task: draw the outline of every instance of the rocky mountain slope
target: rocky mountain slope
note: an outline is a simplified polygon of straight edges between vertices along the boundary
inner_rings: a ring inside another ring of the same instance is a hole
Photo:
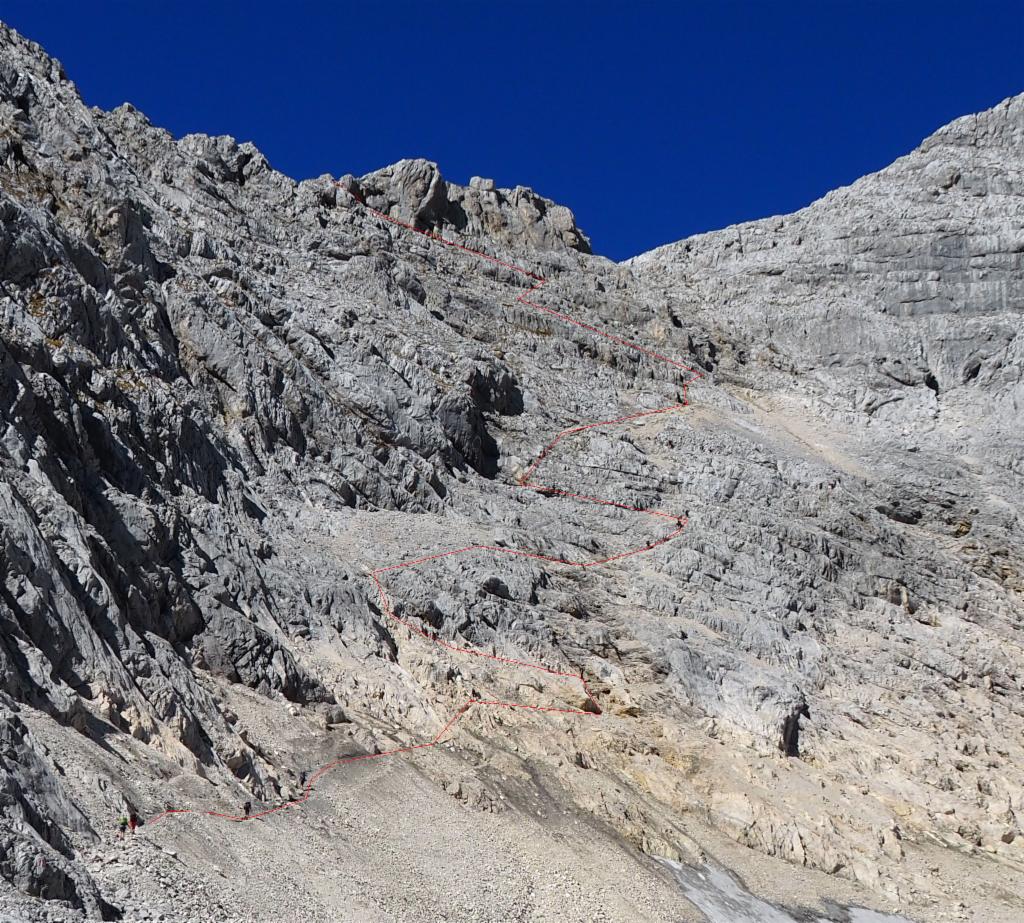
[[[691,238],[618,265],[595,255],[570,211],[526,189],[451,184],[427,161],[405,161],[367,176],[294,181],[274,171],[254,146],[201,135],[175,139],[127,104],[110,113],[86,107],[56,61],[9,29],[0,30],[0,787],[1,912],[13,919],[523,919],[700,919],[657,858],[731,868],[760,896],[840,920],[848,903],[899,911],[909,919],[1019,920],[1024,910],[1023,504],[1024,96],[946,126],[897,163],[796,213]],[[602,715],[471,709],[441,747],[344,767],[321,778],[305,806],[242,825],[198,814],[159,816],[166,807],[235,813],[296,798],[318,765],[433,739],[469,697],[582,710],[580,684],[444,649],[386,617],[370,570],[476,544],[567,560],[601,560],[661,538],[649,517],[516,484],[556,433],[679,401],[686,386],[690,404],[675,411],[568,435],[543,463],[543,484],[684,519],[685,530],[644,554],[586,570],[479,551],[390,572],[386,587],[397,615],[447,643],[584,676]],[[531,299],[700,370],[702,379],[516,301],[533,279],[377,217],[372,210],[549,280]],[[130,809],[149,820],[127,845],[115,840],[114,820]]]

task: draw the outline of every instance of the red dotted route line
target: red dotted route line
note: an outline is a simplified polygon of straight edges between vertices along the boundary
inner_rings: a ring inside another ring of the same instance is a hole
[[[581,672],[558,670],[541,663],[505,657],[450,643],[395,613],[380,577],[384,573],[466,553],[482,551],[528,558],[562,566],[585,569],[599,566],[647,552],[672,540],[686,528],[688,517],[628,505],[537,483],[532,478],[537,469],[564,438],[596,428],[616,425],[676,410],[688,404],[687,389],[690,383],[704,377],[701,372],[680,362],[529,299],[548,281],[533,272],[395,218],[369,206],[351,190],[345,189],[365,210],[379,220],[472,255],[533,280],[533,284],[516,298],[518,302],[617,344],[678,368],[693,376],[684,381],[681,401],[656,409],[568,428],[560,432],[542,450],[517,483],[522,488],[616,508],[673,522],[677,527],[664,536],[615,555],[591,561],[574,561],[522,550],[490,545],[476,544],[374,569],[369,575],[377,590],[380,609],[389,619],[437,646],[458,654],[472,656],[579,682],[586,698],[584,708],[543,706],[500,700],[468,699],[430,741],[381,751],[342,757],[320,767],[309,776],[299,797],[262,811],[239,815],[209,810],[170,809],[154,816],[149,822],[153,823],[171,815],[200,814],[236,822],[250,821],[303,805],[310,797],[317,782],[328,773],[340,766],[361,761],[388,757],[436,747],[470,709],[480,706],[582,716],[600,716],[601,711]]]

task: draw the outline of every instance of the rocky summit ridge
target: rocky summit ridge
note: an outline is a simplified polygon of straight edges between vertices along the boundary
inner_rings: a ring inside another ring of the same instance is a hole
[[[0,714],[0,917],[31,920],[701,919],[668,870],[651,859],[732,870],[759,896],[811,919],[849,919],[847,905],[873,907],[916,920],[1019,920],[1024,912],[1024,525],[1024,343],[1024,96],[950,123],[894,164],[795,213],[699,235],[618,264],[596,255],[570,210],[523,187],[448,183],[434,163],[409,159],[365,176],[295,181],[274,171],[255,147],[226,137],[172,137],[127,104],[109,113],[86,106],[56,60],[5,26],[0,40]],[[119,842],[113,823],[129,810],[150,821],[168,808],[236,812],[296,798],[318,765],[432,739],[468,697],[583,709],[579,685],[446,652],[388,620],[368,574],[379,567],[478,543],[573,559],[601,559],[656,538],[646,516],[515,486],[537,454],[561,430],[653,409],[680,398],[686,375],[517,301],[529,279],[376,217],[368,209],[545,277],[541,303],[702,371],[681,410],[569,436],[544,463],[544,484],[686,518],[681,535],[633,559],[577,571],[534,559],[462,554],[388,576],[395,613],[451,644],[580,673],[603,711],[591,721],[545,713],[468,713],[444,745],[407,758],[368,761],[323,777],[305,807],[245,825],[173,814]]]

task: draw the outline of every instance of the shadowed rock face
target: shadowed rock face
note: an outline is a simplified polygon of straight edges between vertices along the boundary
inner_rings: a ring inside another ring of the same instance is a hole
[[[150,815],[170,797],[276,801],[302,759],[259,745],[224,703],[238,686],[297,716],[352,716],[368,749],[386,722],[429,740],[477,686],[541,704],[564,703],[573,691],[438,654],[382,618],[369,569],[470,544],[502,545],[570,559],[604,558],[652,538],[643,517],[512,487],[539,450],[561,429],[665,405],[683,385],[677,371],[515,303],[527,279],[374,219],[358,202],[547,277],[542,302],[706,370],[685,411],[567,438],[537,474],[543,484],[689,517],[685,533],[644,557],[578,573],[527,559],[464,555],[388,577],[398,615],[427,622],[447,641],[581,670],[601,697],[602,718],[576,728],[511,714],[501,730],[564,802],[586,809],[644,852],[685,859],[702,830],[855,883],[915,911],[967,888],[999,920],[989,876],[1020,898],[1022,769],[1022,313],[1024,309],[1024,98],[950,124],[893,165],[798,212],[688,239],[618,265],[594,255],[569,210],[520,187],[454,186],[428,161],[404,161],[358,179],[294,181],[275,172],[255,147],[224,137],[171,137],[127,104],[108,114],[85,106],[55,60],[3,28],[0,62],[0,873],[24,893],[64,902],[94,916],[115,914],[80,860],[103,826],[128,807]],[[130,785],[109,767],[131,753]],[[479,782],[441,780],[449,791],[477,791]],[[467,737],[489,726],[468,716]]]

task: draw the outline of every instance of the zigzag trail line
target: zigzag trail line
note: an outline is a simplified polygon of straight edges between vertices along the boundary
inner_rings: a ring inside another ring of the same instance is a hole
[[[381,611],[391,620],[431,643],[454,653],[482,658],[504,664],[578,682],[587,698],[583,708],[541,706],[501,700],[468,699],[430,741],[383,751],[342,757],[326,764],[310,774],[299,797],[268,809],[243,816],[210,810],[170,809],[149,819],[151,824],[172,815],[199,814],[235,822],[245,822],[303,805],[310,797],[317,782],[327,774],[340,766],[366,760],[386,758],[436,747],[467,712],[474,707],[500,708],[592,717],[600,715],[601,709],[589,689],[582,673],[555,669],[540,663],[499,656],[472,648],[459,646],[438,638],[420,626],[395,614],[380,577],[385,573],[471,552],[485,552],[528,558],[562,566],[589,569],[647,552],[672,540],[686,528],[687,517],[640,508],[604,499],[572,492],[535,482],[532,475],[564,438],[596,428],[611,426],[677,410],[688,404],[687,389],[689,384],[704,377],[701,372],[673,359],[528,299],[548,281],[531,271],[399,220],[369,206],[351,190],[336,182],[336,186],[351,194],[363,209],[378,220],[461,251],[521,275],[533,283],[514,300],[520,303],[617,344],[689,373],[692,377],[683,382],[682,400],[660,408],[576,426],[561,431],[542,450],[518,482],[519,487],[589,503],[593,503],[673,522],[676,528],[662,537],[612,556],[592,561],[574,561],[506,547],[476,544],[374,569],[368,574],[376,588]]]

